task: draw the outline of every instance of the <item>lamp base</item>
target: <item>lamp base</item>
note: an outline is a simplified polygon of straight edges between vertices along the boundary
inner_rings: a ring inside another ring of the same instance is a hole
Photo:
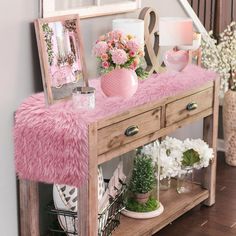
[[[167,51],[166,52],[163,59],[165,64],[167,68],[167,70],[174,71],[181,71],[186,67],[189,62],[189,53],[188,51],[180,50],[176,50],[172,49]]]

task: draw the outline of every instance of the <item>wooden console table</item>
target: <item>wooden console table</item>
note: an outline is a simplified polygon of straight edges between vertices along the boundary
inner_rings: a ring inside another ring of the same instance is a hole
[[[215,203],[216,158],[216,144],[218,120],[218,97],[219,79],[212,82],[208,82],[196,89],[189,90],[175,96],[169,97],[133,108],[120,114],[102,119],[89,125],[89,177],[87,182],[79,191],[79,235],[84,236],[97,236],[97,230],[98,200],[97,191],[97,166],[114,158],[130,151],[140,146],[155,140],[172,132],[181,127],[203,118],[204,122],[203,138],[214,149],[215,157],[210,166],[202,172],[202,186],[196,185],[190,194],[182,195],[178,195],[174,189],[160,193],[160,199],[165,208],[163,214],[156,218],[145,220],[137,220],[121,216],[121,223],[118,228],[114,231],[113,235],[118,236],[132,236],[151,235],[163,228],[178,217],[202,202],[210,207]],[[26,180],[20,180],[20,204],[21,236],[39,236],[39,229],[38,210],[39,206],[38,193],[38,183]],[[132,136],[126,136],[125,131],[133,125],[138,126],[139,132]]]

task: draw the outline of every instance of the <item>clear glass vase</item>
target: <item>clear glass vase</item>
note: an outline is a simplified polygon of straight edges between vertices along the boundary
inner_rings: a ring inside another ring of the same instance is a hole
[[[177,179],[177,191],[179,194],[188,193],[192,191],[193,185],[193,168],[191,167],[187,167],[189,168],[183,168],[181,172],[178,176]]]
[[[160,180],[160,190],[163,191],[170,189],[171,185],[171,178],[169,177],[167,177]]]

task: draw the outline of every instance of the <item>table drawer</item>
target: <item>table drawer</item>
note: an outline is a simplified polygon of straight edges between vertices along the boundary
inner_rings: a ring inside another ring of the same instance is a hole
[[[115,123],[111,125],[98,130],[98,153],[99,155],[121,146],[132,141],[154,132],[160,129],[161,112],[161,108],[157,108],[146,112],[122,121]]]
[[[183,98],[170,103],[166,105],[166,126],[168,126],[174,123],[184,119],[208,109],[212,107],[213,105],[213,88],[210,88],[200,92]]]

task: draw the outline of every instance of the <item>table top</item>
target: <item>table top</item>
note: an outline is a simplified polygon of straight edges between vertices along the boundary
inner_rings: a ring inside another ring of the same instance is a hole
[[[88,173],[88,125],[93,122],[96,122],[107,117],[115,116],[132,108],[168,97],[177,95],[189,90],[197,88],[210,81],[216,80],[217,76],[214,72],[208,71],[193,65],[189,65],[181,72],[168,72],[161,74],[156,74],[144,81],[140,81],[138,90],[134,96],[129,99],[117,97],[106,97],[101,90],[99,79],[90,80],[90,86],[96,87],[96,107],[92,110],[75,109],[71,100],[48,106],[46,106],[43,93],[35,94],[26,99],[17,110],[16,115],[14,131],[15,147],[15,155],[16,171],[20,178],[51,183],[65,184],[77,186],[81,185],[87,177]]]

